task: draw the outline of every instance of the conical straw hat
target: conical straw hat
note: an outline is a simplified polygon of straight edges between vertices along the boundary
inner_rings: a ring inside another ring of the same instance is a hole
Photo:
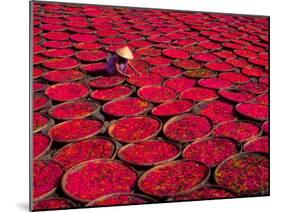
[[[134,57],[131,51],[128,46],[124,46],[124,47],[117,49],[116,52],[117,55],[126,59],[133,59]]]

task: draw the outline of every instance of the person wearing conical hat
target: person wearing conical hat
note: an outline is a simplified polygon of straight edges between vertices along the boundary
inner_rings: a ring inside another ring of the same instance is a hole
[[[131,51],[128,46],[123,46],[125,47],[120,48],[115,51],[115,54],[111,55],[107,61],[107,74],[109,75],[113,75],[117,73],[117,72],[121,74],[126,76],[127,75],[126,72],[128,66],[128,62],[129,60],[134,58],[134,57]]]

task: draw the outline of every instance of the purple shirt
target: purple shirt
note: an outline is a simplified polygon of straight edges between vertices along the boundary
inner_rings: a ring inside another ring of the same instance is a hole
[[[128,63],[128,61],[127,59],[125,63],[121,63],[119,62],[119,58],[118,56],[114,54],[115,55],[111,55],[107,61],[107,74],[112,75],[113,75],[117,72],[116,68],[116,64],[119,63],[120,71],[121,71],[125,74]]]

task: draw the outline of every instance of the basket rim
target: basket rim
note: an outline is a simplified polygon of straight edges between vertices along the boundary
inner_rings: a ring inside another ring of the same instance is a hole
[[[189,192],[183,195],[188,195],[192,193],[201,190],[199,189],[210,188],[221,189],[226,191],[234,195],[234,197],[237,197],[237,194],[233,193],[232,191],[227,188],[226,187],[214,184],[210,184],[208,183],[206,184],[202,187],[193,191]],[[181,195],[177,195],[179,196],[174,196],[170,198],[169,197],[167,201],[177,201],[176,198],[177,197],[183,196]]]
[[[34,208],[35,205],[45,201],[56,200],[63,200],[67,202],[73,206],[71,207],[76,207],[76,204],[72,201],[66,198],[62,197],[48,197],[37,201],[33,204],[32,208]],[[39,208],[38,210],[40,210]]]
[[[95,203],[101,200],[106,200],[108,198],[116,196],[118,197],[119,196],[129,196],[141,198],[141,199],[146,200],[150,202],[156,202],[156,200],[151,197],[148,196],[143,194],[135,193],[129,193],[126,192],[122,193],[114,193],[101,196],[95,199],[90,201],[86,206],[94,206]]]

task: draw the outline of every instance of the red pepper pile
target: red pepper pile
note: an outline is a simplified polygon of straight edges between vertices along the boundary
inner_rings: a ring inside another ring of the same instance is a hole
[[[53,159],[57,161],[63,165],[65,169],[68,169],[79,163],[89,160],[101,158],[110,158],[113,156],[116,149],[115,145],[112,141],[107,138],[97,138],[93,139],[90,139],[71,144],[65,146],[58,151],[53,157]]]
[[[232,191],[238,194],[243,194],[247,193],[251,194],[262,193],[267,193],[269,186],[269,162],[267,157],[258,154],[252,153],[240,153],[242,154],[235,155],[220,165],[217,169],[215,173],[215,179],[218,184],[226,187]]]
[[[131,97],[130,98],[126,98],[118,99],[117,100],[106,103],[103,107],[103,112],[115,116],[129,116],[136,115],[144,113],[148,110],[150,105],[149,102],[146,101],[139,98],[135,98]]]
[[[89,202],[89,201],[107,194],[116,193],[127,192],[131,192],[138,179],[136,172],[120,162],[102,159],[95,160],[91,160],[76,166],[71,169],[64,175],[62,188],[70,196],[77,200],[84,202]]]
[[[86,117],[91,115],[99,109],[99,104],[95,102],[85,100],[81,100],[79,101],[72,101],[56,105],[49,110],[49,115],[56,119],[61,120],[68,120],[82,118]]]
[[[58,3],[33,2],[33,66],[32,70],[33,82],[32,107],[33,111],[33,182],[34,209],[48,209],[131,204],[170,201],[236,197],[268,194],[269,114],[269,30],[268,17],[195,12],[182,12],[167,10],[141,9]],[[129,61],[125,76],[117,74],[110,76],[106,74],[108,56],[117,49],[127,45],[132,51],[134,59]]]
[[[120,149],[118,156],[129,163],[137,165],[142,165],[147,166],[162,163],[165,161],[172,159],[176,157],[177,157],[180,152],[180,151],[179,147],[174,144],[167,141],[161,140],[149,140],[144,142],[135,144],[128,145]]]
[[[207,165],[198,162],[192,161],[181,161],[179,162],[169,162],[163,165],[158,166],[151,169],[143,175],[139,182],[139,187],[144,193],[155,196],[162,197],[172,196],[184,193],[189,192],[191,188],[198,186],[206,180],[208,179],[209,175],[209,169]]]

